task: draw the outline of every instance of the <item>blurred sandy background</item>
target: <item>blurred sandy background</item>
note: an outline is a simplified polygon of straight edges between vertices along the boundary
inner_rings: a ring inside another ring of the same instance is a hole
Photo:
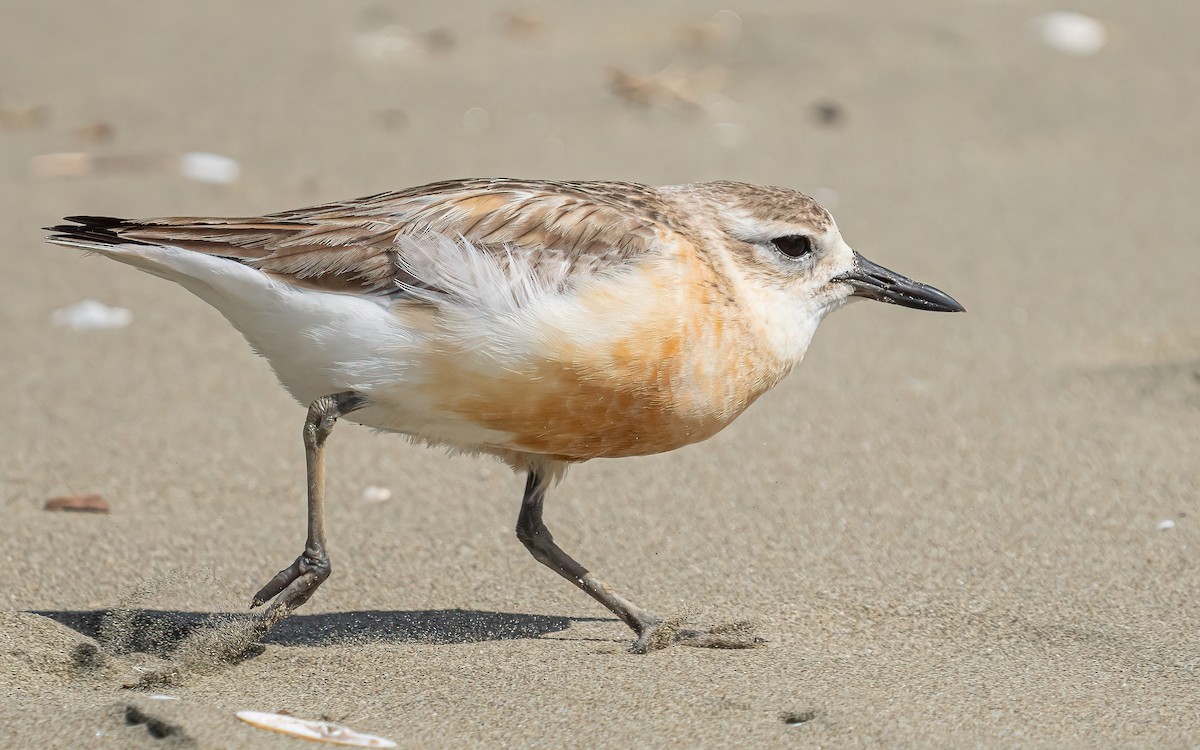
[[[1049,3],[1032,0],[570,4],[319,2],[3,2],[0,32],[0,380],[5,387],[0,449],[0,747],[287,747],[300,742],[242,725],[232,713],[246,708],[333,719],[412,747],[1194,747],[1200,744],[1200,529],[1200,45],[1194,1]],[[330,440],[328,521],[335,576],[250,659],[225,664],[196,640],[296,555],[304,534],[302,413],[219,314],[177,287],[113,263],[42,244],[40,227],[76,212],[124,216],[253,214],[455,177],[487,175],[623,179],[658,184],[726,178],[794,186],[829,202],[849,242],[869,258],[951,292],[970,312],[945,317],[862,303],[827,320],[802,368],[719,437],[671,455],[579,466],[547,501],[547,521],[565,548],[641,604],[703,622],[753,618],[771,644],[746,653],[676,649],[641,657],[624,653],[631,634],[592,601],[533,561],[512,534],[523,480],[492,462],[446,457],[345,423]],[[1102,21],[1100,47],[1085,27],[1074,52],[1046,43],[1034,19],[1064,9]],[[54,324],[52,314],[88,298],[130,311],[129,325],[99,331]],[[218,153],[241,167],[234,183],[205,183],[179,175],[163,154]],[[81,161],[35,158],[60,153],[160,156],[147,162],[95,162],[85,176],[49,177]],[[43,511],[50,496],[100,493],[106,516]],[[163,669],[174,677],[153,691],[121,687]],[[367,486],[390,488],[392,500],[366,502]]]

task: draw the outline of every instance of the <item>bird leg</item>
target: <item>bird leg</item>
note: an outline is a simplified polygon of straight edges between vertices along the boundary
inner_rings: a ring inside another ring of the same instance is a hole
[[[259,617],[257,629],[260,637],[306,602],[332,571],[326,547],[324,515],[325,493],[324,445],[337,419],[366,405],[366,397],[354,392],[344,392],[318,398],[310,405],[303,430],[307,469],[308,533],[304,551],[289,567],[281,571],[254,596],[250,608],[255,608],[276,597],[275,602]]]
[[[516,529],[517,536],[530,552],[534,558],[574,584],[602,604],[633,630],[638,637],[630,649],[633,653],[644,653],[674,644],[716,648],[747,648],[761,645],[764,641],[744,632],[739,628],[718,628],[708,632],[681,629],[678,622],[667,621],[616,594],[610,586],[594,576],[556,544],[551,533],[542,521],[542,511],[547,481],[530,469]]]

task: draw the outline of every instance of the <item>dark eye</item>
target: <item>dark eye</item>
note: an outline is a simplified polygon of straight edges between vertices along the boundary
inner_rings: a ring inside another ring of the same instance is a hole
[[[790,235],[776,238],[772,242],[779,252],[791,258],[799,258],[811,253],[813,249],[811,238],[805,235]]]

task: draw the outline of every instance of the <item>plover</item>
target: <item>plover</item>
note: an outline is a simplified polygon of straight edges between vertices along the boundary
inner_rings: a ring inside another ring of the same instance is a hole
[[[323,446],[338,418],[468,453],[493,455],[527,477],[516,533],[534,557],[600,602],[636,632],[635,652],[672,642],[704,646],[754,645],[752,638],[663,627],[663,619],[621,597],[558,546],[542,520],[544,495],[573,462],[666,452],[714,436],[799,364],[823,316],[854,298],[867,298],[927,311],[963,311],[949,295],[870,262],[848,247],[830,213],[809,197],[790,189],[724,181],[655,188],[630,183],[468,178],[252,218],[170,218],[135,220],[77,215],[50,229],[49,242],[95,252],[178,283],[219,310],[269,362],[281,383],[308,411],[303,431],[307,462],[308,536],[303,553],[254,595],[252,607],[274,600],[260,618],[263,632],[305,602],[332,571],[325,544]]]

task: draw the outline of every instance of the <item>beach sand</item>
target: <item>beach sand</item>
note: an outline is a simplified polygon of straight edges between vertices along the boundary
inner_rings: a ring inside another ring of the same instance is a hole
[[[1095,55],[1056,50],[1033,33],[1032,19],[1059,6],[1029,0],[746,4],[730,14],[714,3],[530,5],[341,2],[9,3],[0,30],[0,260],[0,375],[6,403],[0,441],[0,747],[301,747],[236,720],[239,709],[335,720],[410,747],[1194,747],[1200,744],[1200,211],[1200,83],[1193,2],[1085,2],[1108,36]],[[770,643],[747,652],[675,648],[643,656],[626,653],[632,633],[591,600],[534,561],[512,534],[524,479],[491,461],[449,456],[343,423],[329,440],[328,519],[334,574],[311,602],[260,646],[246,649],[235,626],[252,593],[299,552],[304,533],[302,409],[218,313],[180,288],[121,265],[43,244],[41,228],[66,215],[249,215],[456,177],[492,175],[629,180],[661,184],[724,178],[796,187],[829,202],[849,243],[874,261],[944,289],[968,307],[966,315],[931,315],[867,302],[828,318],[802,367],[716,438],[667,455],[578,465],[548,498],[546,521],[564,548],[640,604],[700,625],[748,619]],[[47,176],[39,155],[80,151],[98,155],[209,152],[237,159],[242,175],[231,185],[187,180],[161,159],[72,178]],[[53,324],[53,313],[87,298],[131,311],[128,326],[84,331]],[[47,498],[96,492],[110,505],[107,515],[43,511]],[[390,488],[390,501],[365,502],[368,486]]]

